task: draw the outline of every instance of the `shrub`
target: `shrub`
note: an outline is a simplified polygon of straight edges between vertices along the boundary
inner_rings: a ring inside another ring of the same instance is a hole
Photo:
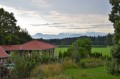
[[[91,53],[90,56],[96,58],[102,58],[102,56],[103,58],[102,53],[98,52],[93,52],[95,53]]]
[[[68,58],[65,58],[62,63],[62,67],[65,69],[72,68],[78,68],[78,66],[74,63],[72,59]]]
[[[107,60],[105,64],[106,64],[106,69],[108,73],[114,75],[119,76],[120,70],[120,64],[117,64],[116,60],[112,59],[113,60]]]
[[[80,62],[78,61],[82,58],[84,58],[88,57],[91,52],[92,47],[92,43],[90,39],[88,37],[85,37],[81,38],[75,41],[72,45],[72,46],[69,47],[66,52],[63,53],[63,58],[68,57],[72,57],[76,62]]]
[[[60,60],[63,56],[62,52],[60,50],[59,54],[59,58]]]
[[[79,63],[78,63],[80,67],[85,68],[91,68],[95,67],[102,66],[104,65],[104,61],[102,59],[92,58],[88,58],[86,59],[81,59]]]
[[[27,78],[30,74],[31,70],[34,68],[36,63],[32,61],[32,59],[24,57],[20,57],[18,55],[15,59],[14,64],[15,62],[15,66],[12,72],[13,76],[12,75],[13,79],[17,79],[15,78],[20,79]]]

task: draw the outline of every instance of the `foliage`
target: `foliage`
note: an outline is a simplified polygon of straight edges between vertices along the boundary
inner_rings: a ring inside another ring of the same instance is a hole
[[[9,79],[10,77],[10,73],[6,66],[4,66],[0,64],[0,79]]]
[[[104,55],[109,56],[110,56],[111,47],[107,46],[108,47],[104,46],[106,47],[92,47],[92,53],[96,52],[101,53],[102,53],[103,56],[106,56]]]
[[[107,46],[93,46],[92,49],[92,53],[97,53],[95,52],[99,53],[102,53],[102,56],[110,56],[111,47]],[[66,51],[67,51],[68,48],[66,47],[59,47],[55,49],[55,56],[59,56],[59,52],[60,50],[62,54]]]
[[[113,34],[111,34],[109,33],[106,37],[106,45],[111,46],[113,45]]]
[[[70,56],[74,59],[76,60],[74,61],[78,61],[82,58],[84,58],[88,57],[88,56],[91,52],[92,47],[92,43],[89,38],[82,38],[74,42],[72,46],[69,48],[68,48],[67,52],[67,56],[69,56],[70,58]]]
[[[102,56],[103,58],[102,53],[98,52],[93,52],[95,53],[91,53],[90,56],[91,57],[98,58],[102,58]]]
[[[60,60],[63,56],[63,55],[61,51],[59,51],[59,58]]]
[[[91,68],[95,67],[102,66],[104,65],[104,61],[102,59],[94,58],[87,58],[85,59],[81,59],[79,63],[78,63],[80,67],[85,68]]]
[[[40,55],[40,53],[34,52],[33,54],[32,52],[30,56],[25,54],[23,55],[22,56],[18,54],[14,54],[12,58],[14,60],[15,66],[12,72],[13,75],[13,79],[23,79],[29,77],[32,71],[36,66],[36,65],[41,64],[39,65],[44,64],[48,64],[56,62],[56,57],[50,57],[46,55]],[[51,68],[50,69],[53,67],[52,65],[49,65]],[[48,65],[45,65],[43,65],[47,68],[46,66]],[[51,71],[49,69],[49,71],[50,73]],[[43,68],[45,67],[40,66]],[[42,73],[44,73],[43,71]]]
[[[32,39],[31,37],[26,30],[21,29],[17,24],[16,22],[18,21],[16,20],[13,13],[10,13],[6,11],[2,8],[0,8],[0,41],[1,39],[0,44],[18,44],[28,41]]]
[[[120,75],[120,0],[110,0],[110,4],[112,5],[112,10],[110,15],[109,13],[109,19],[113,24],[115,30],[113,31],[115,32],[114,35],[113,39],[114,45],[111,51],[112,59],[108,61],[110,62],[107,63],[108,68],[107,69],[108,72],[114,75]]]
[[[62,65],[57,63],[52,63],[54,64],[40,64],[35,67],[32,71],[31,76],[32,77],[36,79],[36,78],[41,79],[46,78],[57,75],[61,74],[61,73],[63,70]]]
[[[18,78],[16,79],[21,79],[22,78],[23,79],[29,77],[30,74],[32,69],[35,67],[36,63],[36,62],[33,61],[33,59],[26,57],[20,57],[19,55],[14,59],[15,61],[14,60],[15,66],[12,72],[13,73],[13,77],[14,79]]]
[[[113,75],[115,75],[119,76],[120,70],[120,64],[117,63],[116,60],[111,59],[113,60],[109,60],[106,62],[106,66],[107,72]]]
[[[62,63],[63,70],[64,69],[75,68],[79,68],[78,67],[75,62],[71,59],[69,58],[65,58]]]
[[[30,79],[71,79],[71,78],[67,76],[61,75],[62,74],[64,70],[71,68],[78,68],[78,67],[71,59],[67,58],[65,58],[62,63],[54,63],[44,64],[40,64],[36,65],[34,69],[32,70]]]
[[[41,39],[37,39],[40,40],[53,44],[62,46],[69,47],[70,44],[71,46],[73,42],[84,37],[87,37],[85,36],[82,36],[78,37],[67,38],[59,39],[48,39],[50,40],[46,39],[48,40]],[[107,35],[103,36],[89,36],[90,40],[91,38],[92,44],[93,45],[100,45],[105,46],[106,45],[106,41]],[[68,40],[69,40],[69,41],[68,42]]]

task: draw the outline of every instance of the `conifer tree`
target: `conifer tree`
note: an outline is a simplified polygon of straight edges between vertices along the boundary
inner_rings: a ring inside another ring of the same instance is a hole
[[[120,75],[120,0],[109,0],[111,5],[112,5],[112,10],[110,15],[109,13],[109,20],[113,23],[114,29],[114,35],[113,40],[114,46],[112,47],[111,54],[111,60],[109,60],[107,64],[107,68],[108,72],[114,75]]]

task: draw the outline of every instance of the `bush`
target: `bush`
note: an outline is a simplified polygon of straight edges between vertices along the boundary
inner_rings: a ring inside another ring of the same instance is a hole
[[[102,53],[98,52],[93,52],[95,53],[91,53],[90,56],[96,58],[102,58],[102,56],[103,58]]]
[[[113,60],[107,60],[105,64],[106,64],[106,69],[108,73],[114,75],[119,76],[120,72],[120,64],[117,63],[116,60],[112,59]]]
[[[104,65],[104,61],[102,59],[92,58],[87,58],[85,59],[81,59],[79,63],[78,63],[80,67],[85,68],[91,68],[95,67],[102,66]]]
[[[12,72],[13,76],[12,75],[13,79],[23,79],[29,77],[30,74],[32,69],[35,67],[36,63],[31,60],[33,59],[31,59],[27,57],[28,58],[24,57],[17,56],[15,59],[14,64],[15,62],[15,66]]]
[[[62,52],[60,50],[59,54],[59,58],[60,60],[63,56]]]
[[[68,58],[65,58],[62,63],[62,67],[65,69],[72,68],[78,68],[78,66],[74,63],[72,59]]]

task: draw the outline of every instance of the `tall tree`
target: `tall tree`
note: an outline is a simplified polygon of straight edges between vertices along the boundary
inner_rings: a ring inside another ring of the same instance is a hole
[[[90,39],[86,37],[82,38],[81,38],[75,41],[70,48],[69,47],[67,51],[68,55],[68,56],[72,56],[75,60],[75,61],[79,61],[80,59],[88,57],[91,53],[92,46],[92,42],[91,39]]]
[[[106,41],[105,39],[106,45],[111,46],[113,45],[113,40],[112,42],[113,38],[112,40],[113,36],[113,34],[111,34],[109,33],[106,37]]]
[[[17,44],[21,43],[21,39],[26,39],[24,38],[28,39],[26,38],[31,39],[32,39],[30,35],[29,37],[29,33],[28,35],[27,31],[22,31],[22,30],[17,24],[16,25],[17,21],[15,18],[13,13],[10,13],[6,11],[2,8],[0,8],[0,44]],[[22,34],[26,34],[26,37],[21,38],[20,34],[21,35]]]
[[[111,55],[112,58],[111,59],[107,64],[108,67],[107,68],[109,73],[110,73],[114,75],[120,75],[120,0],[109,0],[111,5],[112,5],[112,10],[110,15],[109,13],[109,19],[113,24],[115,30],[114,29],[114,33],[115,31],[113,40],[114,45],[111,52],[112,57]]]

